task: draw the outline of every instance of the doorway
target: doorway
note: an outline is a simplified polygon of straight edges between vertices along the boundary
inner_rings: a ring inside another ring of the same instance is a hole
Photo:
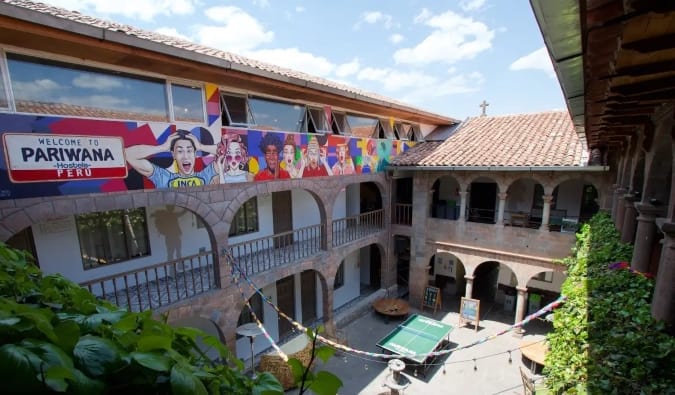
[[[272,192],[273,224],[273,231],[275,235],[293,230],[292,209],[292,195],[291,191]],[[281,248],[289,246],[293,243],[293,234],[292,232],[282,237],[274,237],[274,248]]]
[[[394,253],[397,257],[396,270],[397,275],[396,277],[396,281],[398,288],[399,298],[408,294],[410,265],[410,237],[397,235],[394,240]]]
[[[277,305],[281,311],[289,317],[295,320],[295,303],[294,280],[294,276],[289,276],[276,282],[277,298]],[[287,336],[291,333],[293,326],[288,320],[280,316],[278,318],[278,322],[279,340]]]
[[[481,300],[484,303],[490,303],[494,302],[496,293],[499,274],[499,269],[500,265],[499,262],[494,261],[482,262],[476,269],[475,268],[472,292],[472,298]]]
[[[317,319],[316,282],[316,273],[312,270],[306,270],[301,273],[301,300],[302,318],[303,324],[307,325]]]

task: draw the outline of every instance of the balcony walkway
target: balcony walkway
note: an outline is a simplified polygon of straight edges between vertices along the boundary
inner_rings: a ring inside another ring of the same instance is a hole
[[[199,254],[85,282],[81,285],[100,298],[132,311],[137,312],[169,305],[217,288],[218,274],[211,251]],[[323,225],[320,224],[296,230],[233,245],[227,249],[246,276],[252,276],[292,262],[322,253]],[[384,230],[380,215],[373,212],[333,221],[333,247],[340,246]]]

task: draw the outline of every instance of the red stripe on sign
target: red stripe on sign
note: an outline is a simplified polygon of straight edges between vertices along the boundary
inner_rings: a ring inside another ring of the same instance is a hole
[[[127,177],[127,167],[120,167],[118,168],[100,168],[78,169],[21,170],[10,170],[10,179],[14,182],[38,182],[51,181],[55,182],[79,180],[94,179],[123,178]]]

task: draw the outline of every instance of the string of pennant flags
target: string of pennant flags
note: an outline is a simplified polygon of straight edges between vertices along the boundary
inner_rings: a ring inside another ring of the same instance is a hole
[[[284,313],[268,298],[264,294],[240,268],[233,258],[228,255],[227,260],[230,264],[233,281],[239,290],[245,303],[249,310],[253,319],[271,345],[281,358],[287,361],[288,357],[281,349],[277,343],[269,334],[260,320],[255,314],[242,288],[240,280],[242,280],[252,289],[261,296],[262,300],[272,307],[277,313],[280,316],[287,320],[296,330],[306,333],[309,329]],[[562,294],[559,298],[545,306],[539,310],[525,317],[522,321],[515,323],[504,329],[496,333],[487,336],[471,343],[449,349],[445,349],[422,354],[409,353],[402,356],[410,358],[433,357],[442,356],[460,350],[476,346],[487,342],[521,327],[542,316],[550,313],[564,302],[566,297]],[[380,359],[389,359],[401,357],[400,355],[392,354],[376,353],[353,348],[327,338],[316,332],[315,334],[319,341],[334,348],[348,353],[354,355]],[[502,354],[511,350],[495,354],[495,355]]]

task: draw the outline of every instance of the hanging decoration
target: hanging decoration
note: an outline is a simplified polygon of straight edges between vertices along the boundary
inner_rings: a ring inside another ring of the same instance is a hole
[[[566,298],[563,294],[559,298],[545,306],[536,312],[527,316],[521,321],[510,326],[501,331],[478,340],[466,345],[422,354],[412,354],[408,357],[415,358],[422,358],[442,356],[460,350],[470,348],[494,339],[500,336],[522,327],[538,317],[549,313],[562,304]],[[231,256],[227,253],[226,258],[231,267],[233,280],[239,288],[239,280],[242,279],[257,293],[261,295],[262,299],[275,310],[277,314],[285,319],[294,327],[298,330],[307,333],[308,328],[297,322],[283,312],[268,298],[263,293],[239,267]],[[385,359],[386,360],[399,357],[399,355],[392,354],[374,353],[353,348],[324,337],[317,333],[316,335],[319,341],[334,348],[354,355]],[[263,328],[264,335],[282,358],[286,357],[277,344]],[[242,298],[246,300],[244,293],[242,292]]]

